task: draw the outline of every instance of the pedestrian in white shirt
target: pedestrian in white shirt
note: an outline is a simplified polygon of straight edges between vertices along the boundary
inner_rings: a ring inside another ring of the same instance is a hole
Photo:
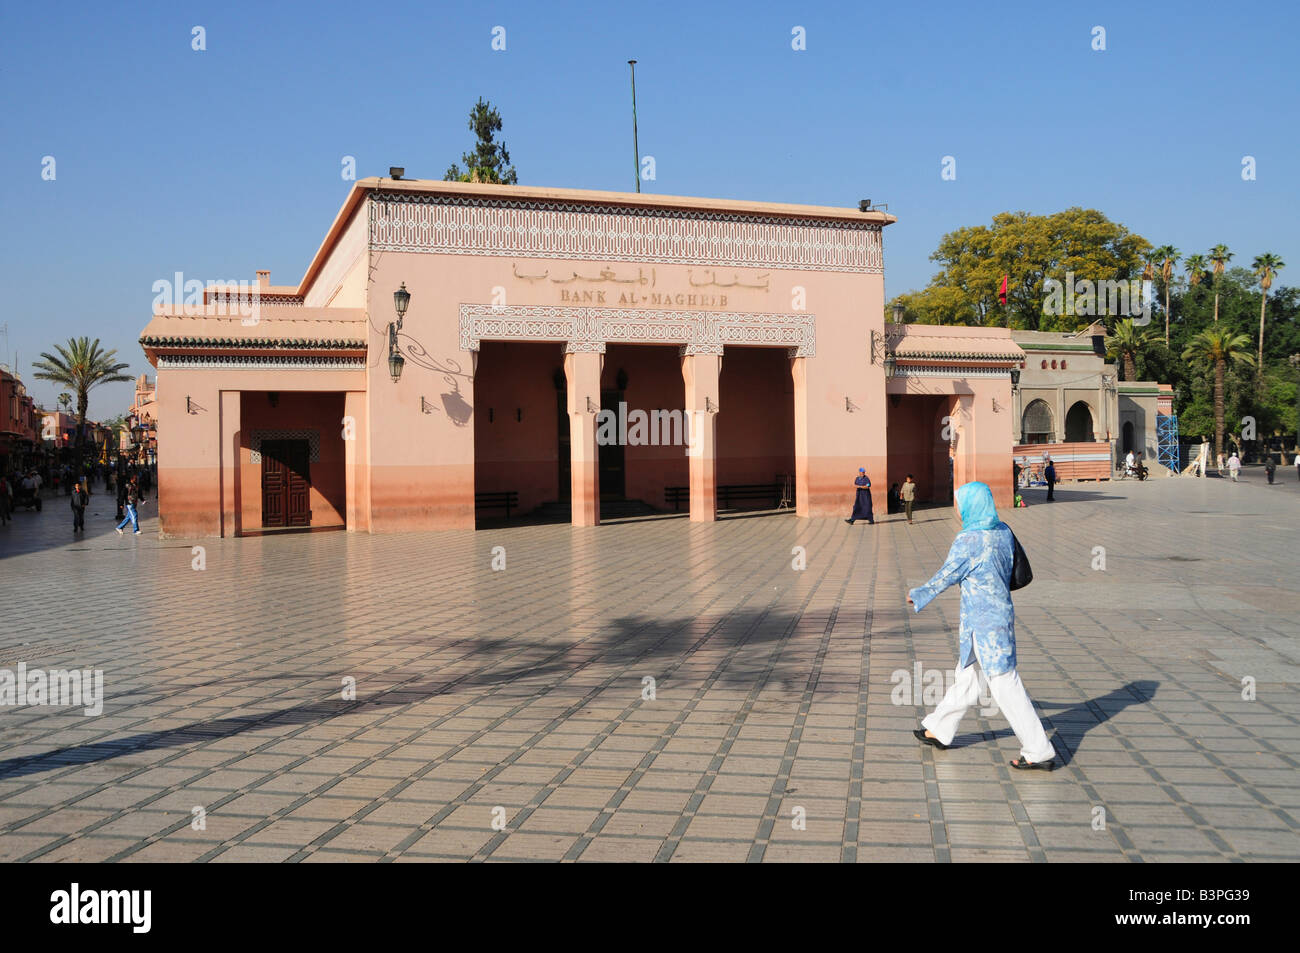
[[[1231,478],[1233,482],[1238,482],[1238,476],[1241,465],[1241,462],[1236,452],[1233,452],[1228,460],[1228,467]]]

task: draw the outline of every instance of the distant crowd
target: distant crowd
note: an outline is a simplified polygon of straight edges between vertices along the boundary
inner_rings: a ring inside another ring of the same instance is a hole
[[[79,477],[73,464],[19,468],[0,474],[0,525],[9,524],[16,508],[41,510],[44,501],[63,496],[69,500],[74,519],[74,532],[84,529],[84,511],[98,485],[106,493],[116,495],[116,520],[130,519],[127,513],[146,498],[154,486],[156,475],[156,465],[138,465],[120,461],[115,465],[100,463],[86,463]]]

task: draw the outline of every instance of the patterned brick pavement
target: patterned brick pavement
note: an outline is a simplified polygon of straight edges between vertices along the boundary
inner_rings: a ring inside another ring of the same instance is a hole
[[[159,540],[150,508],[142,536],[119,538],[96,497],[86,540],[73,540],[62,500],[0,529],[0,667],[103,669],[106,699],[100,716],[54,707],[0,708],[0,860],[233,861],[447,860],[1022,861],[1296,860],[1299,856],[1300,578],[1294,568],[1300,531],[1300,490],[1290,469],[1274,487],[1252,470],[1240,486],[1213,478],[1059,488],[1060,502],[1004,513],[1028,550],[1037,580],[1016,596],[1020,668],[1064,763],[1052,774],[1009,769],[1018,747],[1001,717],[971,711],[952,751],[921,748],[909,734],[925,710],[897,676],[954,666],[957,594],[950,592],[917,617],[904,612],[905,593],[939,567],[957,526],[945,509],[924,510],[910,529],[895,516],[873,527],[775,516],[729,518],[708,526],[665,517],[582,529],[554,525],[379,537],[331,533],[204,541],[206,569],[196,571],[190,541]],[[806,548],[807,570],[792,570],[792,546]],[[506,569],[491,569],[494,546],[505,547]],[[1243,699],[1244,677],[1254,678],[1256,698]],[[355,679],[356,700],[344,699],[344,680]]]

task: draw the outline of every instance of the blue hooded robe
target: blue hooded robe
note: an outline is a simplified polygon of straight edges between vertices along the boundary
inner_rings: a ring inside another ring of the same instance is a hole
[[[955,494],[964,529],[956,536],[944,564],[929,582],[909,592],[917,613],[949,586],[960,582],[960,668],[965,668],[976,658],[988,677],[1009,673],[1016,668],[1014,613],[1009,587],[1013,558],[1012,531],[998,519],[990,488],[982,482],[970,482],[958,488]]]

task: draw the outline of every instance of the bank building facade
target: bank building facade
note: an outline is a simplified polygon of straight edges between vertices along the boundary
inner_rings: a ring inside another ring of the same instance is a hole
[[[234,536],[306,528],[374,532],[475,528],[481,521],[558,511],[582,527],[633,502],[708,522],[729,509],[751,507],[810,518],[846,516],[859,466],[869,473],[879,513],[889,486],[912,472],[924,499],[950,503],[953,485],[976,479],[989,483],[1000,505],[1011,503],[1012,378],[1025,356],[1005,329],[903,325],[885,321],[882,238],[893,217],[881,211],[469,183],[373,178],[356,182],[299,284],[272,286],[266,271],[242,286],[210,285],[194,301],[157,306],[139,341],[157,372],[159,518],[164,537]]]

